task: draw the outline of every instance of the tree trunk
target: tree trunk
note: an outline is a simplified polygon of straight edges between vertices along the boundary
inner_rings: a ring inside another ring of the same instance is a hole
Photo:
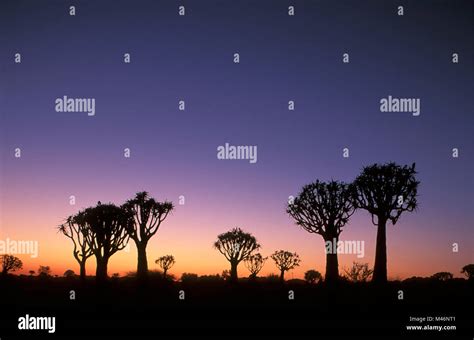
[[[231,262],[231,266],[230,279],[231,282],[236,282],[238,281],[237,268],[238,263],[236,262]]]
[[[286,271],[282,270],[281,269],[280,278],[280,283],[284,283],[284,272]]]
[[[86,276],[86,261],[84,260],[80,262],[80,278],[83,282],[85,280]]]
[[[326,251],[326,264],[325,281],[329,283],[338,281],[339,278],[338,265],[337,247],[338,237],[330,237],[329,239],[325,239],[325,242],[331,242],[332,246],[331,247],[331,252]]]
[[[377,237],[376,242],[376,249],[374,269],[373,276],[373,282],[379,283],[383,283],[387,282],[387,265],[386,242],[386,219],[378,217]]]
[[[142,242],[137,244],[137,251],[138,255],[137,266],[137,277],[139,278],[143,278],[147,277],[148,273],[148,267],[146,249],[147,244]]]
[[[164,269],[163,274],[163,278],[166,279],[167,273],[167,269]]]
[[[107,272],[108,258],[104,258],[97,258],[96,276],[96,280],[99,281],[106,281],[107,277]]]
[[[329,282],[334,282],[338,280],[339,279],[338,268],[338,261],[337,252],[336,254],[332,254],[328,253],[326,256],[326,268],[325,281],[331,283]]]

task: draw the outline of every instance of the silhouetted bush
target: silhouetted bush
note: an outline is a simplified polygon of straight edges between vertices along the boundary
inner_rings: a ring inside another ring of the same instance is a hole
[[[268,274],[265,278],[265,282],[266,281],[270,283],[273,283],[280,282],[280,276],[274,273],[272,273]]]
[[[440,272],[433,274],[431,277],[431,279],[438,281],[445,281],[453,279],[453,274],[448,272]]]
[[[430,278],[418,277],[419,276],[415,276],[408,278],[404,280],[403,279],[403,283],[422,283],[430,280]]]
[[[309,269],[311,270],[306,271],[304,275],[306,282],[312,284],[319,283],[322,281],[322,277],[321,273],[313,269]]]
[[[344,268],[345,276],[349,281],[354,282],[365,282],[369,280],[373,273],[373,270],[369,268],[368,263],[363,263],[365,264],[354,262],[351,268],[349,269]]]
[[[474,278],[474,264],[469,264],[465,266],[462,269],[461,273],[465,274],[466,276],[469,280],[473,280]]]
[[[38,271],[38,276],[42,278],[50,277],[51,275],[51,270],[49,266],[41,266],[40,264]]]
[[[65,271],[63,275],[64,277],[68,278],[72,278],[76,277],[76,275],[74,271],[70,269],[69,269]]]
[[[304,280],[300,279],[288,279],[290,280],[286,280],[286,284],[291,285],[305,285],[308,283]]]
[[[207,283],[218,282],[223,282],[225,281],[223,277],[218,274],[214,274],[216,275],[207,275],[199,276],[198,281],[199,279],[199,282]]]
[[[221,275],[224,280],[226,281],[230,280],[230,271],[228,270],[223,270],[222,275]]]
[[[186,283],[194,283],[198,281],[198,275],[194,273],[183,273],[181,277],[181,282]]]

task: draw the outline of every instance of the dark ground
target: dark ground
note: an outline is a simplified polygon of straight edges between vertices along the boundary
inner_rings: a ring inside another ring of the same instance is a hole
[[[151,277],[146,285],[140,285],[132,278],[113,279],[102,287],[98,287],[92,277],[83,285],[77,279],[10,276],[0,282],[1,301],[0,340],[7,340],[13,338],[64,338],[68,336],[85,339],[110,337],[135,339],[142,335],[154,335],[149,338],[176,338],[181,335],[190,338],[217,336],[221,339],[235,336],[243,339],[282,336],[291,339],[340,336],[344,338],[381,336],[443,338],[463,337],[473,340],[473,283],[458,279],[445,282],[440,282],[423,279],[400,282],[391,282],[384,288],[378,288],[369,283],[355,284],[344,282],[335,287],[328,287],[323,284],[309,285],[298,280],[294,280],[282,285],[277,282],[263,281],[252,283],[247,281],[232,285],[226,282],[213,280],[171,283]],[[18,318],[27,314],[34,316],[56,316],[56,333],[51,335],[44,331],[18,331]],[[426,322],[420,325],[455,325],[457,330],[437,330],[407,331],[405,326],[418,324],[409,320],[409,316],[455,316],[457,320],[450,322]],[[179,300],[179,290],[184,290],[186,300]],[[71,289],[76,291],[76,300],[69,299]],[[404,300],[398,300],[398,290],[403,290]],[[294,291],[294,300],[288,299],[290,289]]]

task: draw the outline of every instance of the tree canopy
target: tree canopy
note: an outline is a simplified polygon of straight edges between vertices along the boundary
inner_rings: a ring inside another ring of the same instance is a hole
[[[214,247],[231,263],[231,281],[237,281],[237,267],[240,262],[248,258],[252,253],[260,248],[260,245],[252,234],[245,232],[239,228],[234,228],[231,230],[217,236],[217,241],[214,242]]]

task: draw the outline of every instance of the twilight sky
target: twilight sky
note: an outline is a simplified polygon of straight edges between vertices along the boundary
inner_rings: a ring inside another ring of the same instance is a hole
[[[39,258],[22,257],[26,271],[48,264],[57,275],[70,268],[78,272],[69,241],[54,230],[67,216],[99,201],[120,204],[138,191],[147,190],[155,199],[175,201],[176,207],[148,246],[149,268],[157,269],[153,259],[171,253],[178,260],[171,273],[190,272],[216,274],[229,267],[224,257],[211,247],[216,235],[237,226],[254,234],[263,246],[261,253],[266,256],[279,249],[299,252],[303,263],[288,276],[300,277],[311,267],[324,273],[325,257],[322,237],[301,230],[284,211],[288,196],[297,194],[303,185],[318,179],[352,181],[364,165],[394,161],[404,165],[416,162],[421,183],[418,212],[404,215],[395,227],[389,225],[387,238],[389,278],[430,275],[438,271],[450,271],[457,277],[462,266],[474,262],[473,204],[474,142],[473,61],[474,5],[472,1],[361,1],[355,7],[352,1],[150,1],[75,1],[76,16],[69,16],[69,1],[1,1],[0,5],[0,148],[0,239],[38,240]],[[341,235],[341,240],[365,240],[365,258],[359,259],[354,255],[339,255],[340,269],[355,260],[373,265],[376,230],[366,212],[357,212]],[[258,161],[255,165],[243,160],[217,160],[215,148],[227,142],[234,145],[258,145]],[[379,99],[390,96],[421,99],[421,114],[417,118],[409,113],[381,113]],[[96,98],[96,115],[90,118],[84,112],[55,112],[55,99],[65,95],[74,98]],[[112,256],[108,274],[136,270],[135,244],[131,243],[130,251]],[[270,259],[261,274],[278,272]],[[179,4],[186,6],[186,16],[177,16]],[[397,16],[397,5],[405,5],[405,16]],[[295,5],[296,16],[287,16],[288,5]],[[178,111],[178,100],[186,100],[186,111]],[[123,63],[123,53],[131,53],[131,64]],[[452,53],[459,53],[459,64],[452,64]],[[295,111],[288,111],[288,100],[295,100]],[[123,158],[123,148],[131,149],[131,158]],[[349,53],[350,63],[342,63],[342,53]],[[350,149],[350,158],[341,157],[345,146]],[[14,53],[21,53],[21,64],[14,63]],[[233,53],[240,53],[240,64],[233,63]],[[93,274],[95,260],[89,259],[89,274]],[[14,148],[21,148],[21,158],[14,158]],[[452,158],[452,148],[459,148],[459,158]],[[459,253],[452,253],[452,243],[459,243]],[[185,205],[177,205],[180,194],[185,196]],[[76,206],[69,205],[70,195],[76,196]],[[239,275],[247,275],[243,265],[239,266]]]

